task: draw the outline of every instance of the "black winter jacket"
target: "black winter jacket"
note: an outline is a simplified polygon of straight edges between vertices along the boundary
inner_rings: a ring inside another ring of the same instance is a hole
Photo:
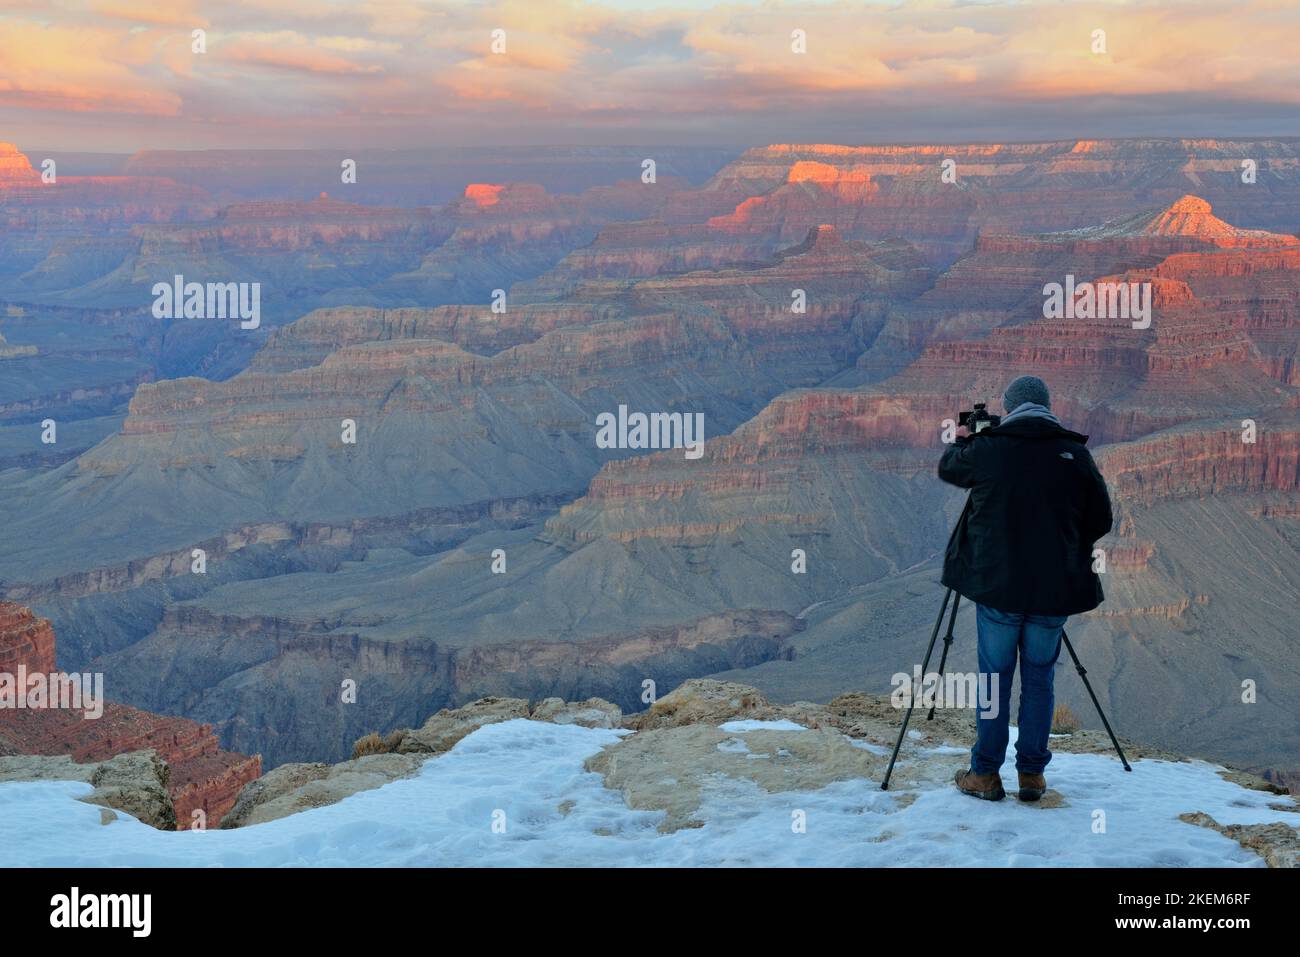
[[[1042,418],[1022,418],[955,441],[943,454],[937,473],[943,481],[972,491],[947,546],[942,582],[969,600],[1009,613],[1067,615],[1094,609],[1105,599],[1099,578],[1092,570],[1094,543],[1111,529],[1113,518],[1105,482],[1085,446],[1087,438]]]

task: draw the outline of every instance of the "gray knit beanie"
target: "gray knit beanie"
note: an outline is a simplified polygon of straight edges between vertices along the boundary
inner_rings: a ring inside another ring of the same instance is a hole
[[[1050,398],[1047,386],[1041,379],[1035,376],[1025,375],[1014,380],[1006,388],[1003,395],[1004,409],[1008,414],[1026,402],[1036,403],[1050,409]]]

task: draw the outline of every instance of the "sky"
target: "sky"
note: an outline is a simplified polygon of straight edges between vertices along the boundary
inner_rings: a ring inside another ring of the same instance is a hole
[[[1110,136],[1300,136],[1300,5],[1291,0],[1187,0],[1090,2],[946,0],[724,0],[481,0],[0,0],[0,141],[68,150],[126,152],[147,148],[299,148],[539,145],[839,143],[1005,141]],[[196,53],[195,30],[203,31],[203,49]]]

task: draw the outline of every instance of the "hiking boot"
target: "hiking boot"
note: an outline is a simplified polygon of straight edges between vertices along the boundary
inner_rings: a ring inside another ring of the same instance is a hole
[[[1046,789],[1046,783],[1043,773],[1031,774],[1023,772],[1018,772],[1018,778],[1019,790],[1018,797],[1020,801],[1029,802],[1039,801]]]
[[[995,772],[987,775],[978,775],[967,769],[958,771],[954,779],[957,787],[964,794],[985,800],[996,801],[1005,798],[1005,793],[999,773]]]

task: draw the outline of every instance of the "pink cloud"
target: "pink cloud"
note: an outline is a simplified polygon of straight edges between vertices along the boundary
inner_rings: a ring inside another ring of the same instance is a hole
[[[424,115],[533,119],[597,126],[648,118],[704,124],[747,116],[764,121],[885,103],[914,114],[977,100],[1014,108],[1018,104],[1197,97],[1275,104],[1300,102],[1300,10],[1274,0],[1060,3],[1039,0],[1021,3],[907,2],[887,7],[866,1],[725,3],[701,9],[509,0],[472,5],[452,0],[364,0],[349,7],[306,1],[214,0],[196,8],[187,0],[161,7],[139,0],[45,0],[40,4],[13,3],[0,38],[0,95],[11,105],[46,111],[201,115],[208,124],[235,123],[248,113],[325,126],[332,117]],[[208,22],[208,53],[191,54],[189,30]],[[507,53],[490,52],[492,30],[506,30]],[[807,54],[791,51],[791,31],[806,32]],[[1092,31],[1106,31],[1106,52],[1092,52]]]

